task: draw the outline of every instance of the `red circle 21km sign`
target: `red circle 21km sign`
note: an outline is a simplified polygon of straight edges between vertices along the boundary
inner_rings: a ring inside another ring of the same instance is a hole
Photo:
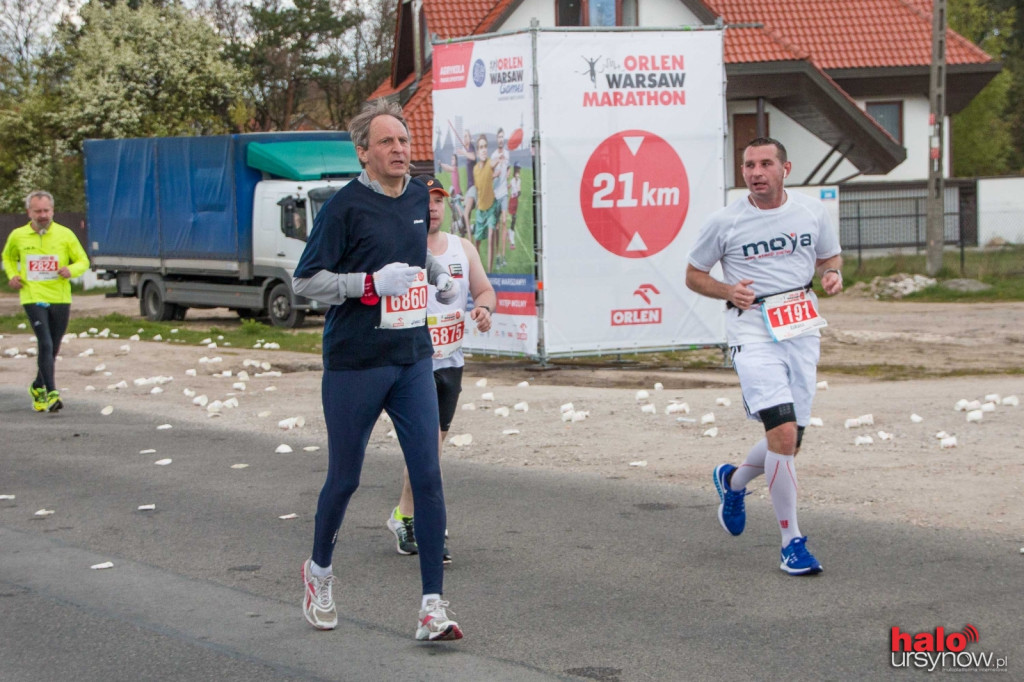
[[[583,217],[589,231],[602,247],[616,255],[629,258],[645,258],[660,252],[672,242],[683,225],[689,207],[689,185],[685,169],[679,156],[667,141],[655,134],[640,129],[618,132],[604,140],[592,153],[585,167],[580,186],[580,201]]]

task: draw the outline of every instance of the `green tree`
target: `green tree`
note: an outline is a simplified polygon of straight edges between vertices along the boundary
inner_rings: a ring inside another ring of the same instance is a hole
[[[360,12],[329,0],[295,0],[291,7],[278,0],[259,0],[256,4],[246,7],[248,21],[244,32],[231,47],[238,65],[249,70],[252,75],[251,86],[248,97],[255,111],[253,127],[262,130],[289,129],[297,113],[310,113],[307,100],[316,75],[330,68],[335,59],[334,51],[338,40],[359,23],[362,17]]]
[[[208,22],[190,15],[179,5],[156,6],[144,0],[134,10],[121,1],[107,5],[97,0],[82,6],[78,22],[63,20],[53,33],[53,53],[36,58],[34,81],[14,98],[0,102],[0,210],[20,210],[20,198],[33,188],[44,187],[52,191],[62,208],[80,208],[84,205],[80,153],[82,140],[92,137],[102,138],[223,133],[233,128],[232,116],[237,114],[245,76],[225,57],[223,43]]]
[[[108,7],[99,2],[89,2],[80,12],[82,23],[79,28],[66,21],[58,30],[58,42],[63,46],[57,60],[68,74],[61,91],[66,101],[67,138],[77,147],[84,138],[213,134],[231,129],[230,111],[241,95],[239,85],[244,76],[223,55],[223,44],[209,23],[191,16],[179,5],[156,6],[145,0],[134,10],[121,1]]]
[[[952,117],[953,161],[953,174],[959,176],[1001,175],[1016,171],[1021,165],[1014,159],[1024,153],[1024,137],[1015,133],[1015,126],[1023,132],[1024,119],[1018,114],[1020,96],[1015,94],[1015,87],[1022,95],[1021,80],[1024,75],[1019,62],[1015,65],[1013,58],[1015,13],[1019,14],[1021,10],[1013,7],[1013,0],[950,0],[948,8],[949,27],[978,45],[994,58],[1003,62],[1003,71],[984,88],[968,107]]]

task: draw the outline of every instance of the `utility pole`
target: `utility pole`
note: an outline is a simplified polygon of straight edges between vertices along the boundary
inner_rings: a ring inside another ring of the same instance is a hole
[[[946,0],[932,0],[933,6],[931,62],[930,67],[929,163],[926,221],[926,273],[934,277],[942,267],[944,240],[944,157],[943,153],[946,73]]]

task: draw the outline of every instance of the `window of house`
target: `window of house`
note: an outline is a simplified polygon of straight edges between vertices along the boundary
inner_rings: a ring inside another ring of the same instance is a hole
[[[602,27],[637,26],[637,0],[556,0],[556,25],[561,26],[581,26]]]
[[[866,105],[866,112],[873,117],[895,140],[901,144],[903,143],[903,110],[902,102],[898,101],[890,102],[868,102]]]

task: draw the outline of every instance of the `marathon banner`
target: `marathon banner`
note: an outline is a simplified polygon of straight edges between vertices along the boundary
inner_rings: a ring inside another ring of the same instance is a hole
[[[723,206],[725,121],[723,35],[721,30],[692,31],[582,32],[541,31],[537,36],[538,123],[542,174],[540,225],[543,283],[542,335],[546,354],[634,351],[657,348],[722,344],[725,340],[722,303],[692,294],[684,285],[688,252],[708,214]]]
[[[538,314],[536,305],[534,223],[534,123],[532,36],[524,33],[464,42],[434,44],[432,60],[434,131],[434,174],[451,193],[444,229],[470,240],[499,295],[491,330],[485,334],[468,327],[464,347],[467,351],[494,352],[538,356]]]

